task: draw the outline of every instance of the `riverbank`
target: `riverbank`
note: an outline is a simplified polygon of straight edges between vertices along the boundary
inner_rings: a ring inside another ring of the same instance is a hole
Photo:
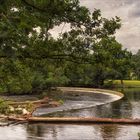
[[[123,96],[123,94],[119,92],[108,90],[99,89],[87,88],[82,88],[64,87],[60,87],[56,89],[62,92],[58,92],[59,96],[63,97],[64,96],[66,100],[65,99],[64,104],[62,104],[58,101],[56,101],[46,96],[43,99],[39,100],[35,100],[37,97],[32,101],[26,100],[25,99],[30,99],[28,98],[23,99],[25,100],[23,101],[7,101],[6,100],[7,104],[3,104],[2,108],[5,108],[4,111],[5,114],[0,114],[3,115],[7,115],[12,117],[12,119],[14,115],[15,120],[20,117],[21,118],[28,118],[33,116],[31,115],[39,116],[34,114],[40,114],[57,112],[60,111],[62,112],[68,110],[87,108],[103,104],[110,103],[117,100],[121,99]],[[13,97],[11,96],[12,98],[10,99],[13,99]],[[42,111],[39,110],[41,109]],[[20,114],[19,112],[20,110]],[[9,111],[9,115],[8,113]]]
[[[62,102],[57,101],[59,100],[54,100],[54,99],[42,94],[42,95],[40,94],[38,95],[9,95],[9,96],[7,95],[3,96],[5,95],[0,95],[0,116],[10,116],[16,118],[20,118],[18,117],[22,118],[22,117],[24,118],[32,116],[32,114],[37,108],[42,107],[44,106],[48,108],[51,107],[56,107],[62,104],[60,103]]]
[[[107,86],[111,86],[115,88],[123,88],[121,87],[126,88],[140,88],[140,80],[123,80],[123,85],[121,84],[121,80],[115,80],[111,81],[109,80],[105,82],[106,87]]]
[[[98,105],[109,103],[120,99],[124,96],[121,93],[114,91],[100,89],[86,88],[82,88],[64,87],[61,87],[57,88],[57,90],[62,92],[58,92],[59,96],[66,96],[64,104],[61,105],[60,102],[55,101],[48,97],[47,96],[40,100],[34,100],[36,99],[35,97],[33,101],[30,100],[30,101],[25,100],[25,99],[29,99],[29,97],[24,99],[23,101],[18,102],[12,101],[8,101],[7,104],[4,104],[5,109],[4,114],[1,114],[0,117],[8,122],[9,121],[14,121],[14,124],[25,122],[35,121],[43,122],[41,117],[41,119],[40,120],[41,115],[42,113],[42,115],[47,113],[48,114],[57,112],[61,112],[70,110],[74,110],[88,108]],[[9,123],[5,123],[7,124],[1,124],[1,126],[9,126]],[[74,120],[70,116],[68,119],[70,122]],[[49,122],[44,115],[43,120],[45,119],[47,122]],[[56,118],[56,122],[57,121],[59,122],[59,118],[58,120]],[[48,117],[48,118],[52,118],[53,117]],[[75,122],[77,120],[76,118]],[[97,121],[95,120],[94,120],[95,122]],[[33,117],[36,116],[35,118]],[[57,117],[60,118],[62,117]]]

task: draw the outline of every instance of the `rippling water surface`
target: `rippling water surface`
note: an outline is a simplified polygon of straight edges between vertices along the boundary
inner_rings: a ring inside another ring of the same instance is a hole
[[[140,131],[140,126],[138,125],[110,125],[104,124],[96,125],[90,124],[92,125],[86,124],[82,125],[76,124],[51,124],[35,123],[33,124],[29,124],[19,125],[7,127],[0,127],[0,140],[137,140],[138,138],[138,134]],[[66,111],[63,112],[56,110],[58,112],[50,112],[46,110],[46,114],[42,115],[48,116],[47,112],[48,114],[49,112],[49,116],[62,116],[60,117],[69,116],[82,116],[87,117],[91,116],[102,117],[133,118],[140,118],[140,89],[127,89],[123,91],[125,93],[125,97],[121,100],[103,105],[97,106],[90,108]],[[65,97],[66,100],[74,102],[80,100],[84,104],[88,102],[94,101],[99,103],[104,101],[103,98],[105,98],[108,100],[108,96],[102,96],[100,99],[99,97],[92,99],[93,95],[85,96],[74,95],[69,97]]]
[[[64,116],[77,116],[76,112],[77,114],[80,111],[82,111],[82,115],[86,116],[87,117],[90,115],[86,113],[86,114],[83,113],[84,109],[95,107],[95,106],[105,104],[112,102],[116,100],[121,97],[115,95],[109,94],[102,94],[90,92],[79,92],[77,93],[62,93],[58,96],[64,101],[64,104],[60,106],[54,108],[50,108],[42,107],[44,108],[39,108],[34,112],[34,116],[49,116],[53,117],[57,116],[61,117]],[[75,114],[74,112],[75,110]]]

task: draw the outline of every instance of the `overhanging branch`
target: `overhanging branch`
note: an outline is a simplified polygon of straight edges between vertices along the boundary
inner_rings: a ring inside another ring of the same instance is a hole
[[[29,6],[39,11],[44,12],[48,12],[46,10],[36,6],[30,3],[25,0],[22,0],[22,2],[28,6]]]
[[[45,56],[47,55],[43,56],[37,56],[25,55],[27,56],[22,55],[12,56],[14,57],[10,56],[12,57],[4,55],[0,55],[0,59],[4,58],[6,59],[10,59],[14,58],[15,60],[15,58],[20,59],[29,59],[40,60],[44,59],[53,60],[63,60],[68,61],[79,64],[87,64],[85,63],[89,64],[93,63],[91,59],[86,57],[80,57],[82,56],[77,57],[79,56],[69,55],[63,54],[60,54],[56,55],[51,55]]]

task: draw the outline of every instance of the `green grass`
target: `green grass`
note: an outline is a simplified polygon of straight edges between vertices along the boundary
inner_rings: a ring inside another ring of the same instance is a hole
[[[129,88],[140,87],[140,80],[123,80],[124,86],[125,87]],[[120,80],[114,80],[113,83],[114,86],[117,87],[122,87],[121,82]]]

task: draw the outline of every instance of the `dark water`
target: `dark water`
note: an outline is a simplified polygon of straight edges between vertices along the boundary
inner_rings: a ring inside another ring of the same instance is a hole
[[[82,125],[76,124],[62,124],[49,124],[38,123],[34,124],[27,124],[0,128],[0,140],[137,140],[139,139],[138,134],[140,131],[140,126],[138,125],[117,125],[115,124],[111,125],[104,124],[96,125],[90,124],[92,125],[86,124]],[[111,103],[109,103],[105,105],[95,106],[91,108],[75,110],[62,112],[52,113],[48,115],[52,116],[84,116],[88,117],[90,116],[103,117],[107,117],[128,118],[140,118],[140,89],[125,89],[123,92],[125,93],[125,97],[122,99],[118,101]],[[77,97],[77,100],[79,100],[79,97]]]

